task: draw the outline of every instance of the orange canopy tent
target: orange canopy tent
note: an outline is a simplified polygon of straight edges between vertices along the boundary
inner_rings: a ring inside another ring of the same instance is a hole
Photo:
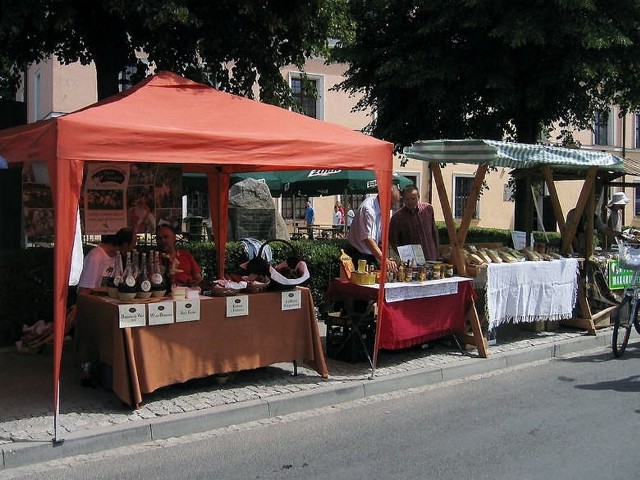
[[[7,159],[10,168],[32,161],[47,161],[55,210],[54,285],[54,340],[53,397],[55,442],[59,441],[57,418],[59,413],[59,383],[68,283],[75,225],[83,179],[84,163],[88,161],[111,162],[144,162],[182,164],[184,171],[207,173],[219,273],[224,269],[224,243],[219,239],[226,239],[229,174],[234,172],[314,169],[319,165],[332,169],[363,169],[376,171],[385,226],[389,221],[392,162],[392,145],[343,127],[314,119],[277,107],[224,93],[169,72],[160,72],[129,90],[71,114],[21,127],[0,131],[0,154]],[[385,238],[382,251],[388,252]]]

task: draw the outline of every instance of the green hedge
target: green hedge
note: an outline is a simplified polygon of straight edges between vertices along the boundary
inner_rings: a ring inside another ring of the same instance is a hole
[[[498,229],[492,228],[487,228],[471,227],[468,232],[464,243],[492,243],[499,242],[506,246],[512,246],[511,230]],[[533,232],[535,243],[547,243],[559,247],[561,243],[561,238],[559,233],[555,232],[546,233],[537,231]],[[440,244],[450,244],[448,232],[444,222],[436,222],[439,232]]]
[[[21,335],[22,325],[33,325],[37,320],[51,321],[53,292],[52,281],[53,250],[49,248],[32,248],[27,250],[0,252],[0,283],[2,316],[0,320],[0,346],[6,346],[19,339]],[[345,244],[345,240],[339,239],[307,241],[303,240],[289,242],[299,251],[303,259],[307,262],[311,277],[307,285],[311,290],[314,301],[319,306],[330,280],[339,274],[338,259],[341,249]],[[202,267],[205,279],[209,280],[214,279],[217,271],[214,246],[210,243],[188,243],[180,247],[191,251]],[[471,228],[466,240],[469,243],[501,242],[508,246],[511,242],[510,230]],[[230,241],[227,245],[226,256],[226,266],[228,270],[235,270],[246,258],[242,244]],[[272,248],[275,261],[279,262],[285,259],[289,252],[286,246],[280,243],[273,243]],[[441,244],[449,243],[446,229],[442,222],[439,226]],[[558,233],[549,234],[550,243],[559,245],[560,239]],[[535,231],[535,237],[538,242],[546,241],[544,234]]]

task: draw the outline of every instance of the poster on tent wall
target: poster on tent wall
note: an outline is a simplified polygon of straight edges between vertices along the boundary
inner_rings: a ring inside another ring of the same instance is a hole
[[[167,224],[179,230],[182,222],[182,171],[179,165],[159,165],[151,163],[97,163],[87,165],[83,195],[85,231],[89,234],[110,234],[126,226],[132,227],[137,234],[153,233],[158,225]]]
[[[86,168],[83,195],[84,217],[84,231],[91,235],[112,234],[127,225],[126,195],[130,172],[130,165],[117,163],[89,163]]]
[[[29,244],[40,241],[50,241],[54,234],[54,212],[51,188],[49,184],[49,177],[46,162],[29,162],[24,164],[22,171],[22,184],[23,218],[26,240]]]
[[[180,165],[173,165],[157,164],[156,166],[154,181],[154,191],[155,203],[156,225],[168,225],[177,231],[182,231],[182,169]]]

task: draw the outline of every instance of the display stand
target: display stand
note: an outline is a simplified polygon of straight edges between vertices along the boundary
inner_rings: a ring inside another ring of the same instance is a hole
[[[606,182],[624,175],[625,169],[623,159],[607,152],[552,147],[544,145],[532,145],[486,140],[429,140],[416,142],[402,151],[408,158],[429,162],[441,205],[452,249],[452,262],[460,275],[467,274],[462,249],[488,167],[508,168],[513,169],[514,177],[525,182],[525,191],[530,192],[533,178],[544,180],[562,238],[561,253],[571,253],[573,240],[577,230],[579,220],[586,208],[588,223],[585,231],[593,233],[594,187],[596,178]],[[441,164],[454,163],[477,164],[476,173],[460,224],[456,227],[441,170]],[[571,223],[566,226],[555,183],[558,179],[585,180],[576,205],[576,213]],[[580,313],[574,324],[594,333],[597,324],[612,311],[592,314],[585,291],[585,286],[581,284],[578,294]],[[526,238],[529,239],[532,231],[533,205],[530,194],[524,196]],[[587,235],[586,258],[593,252],[592,235]]]
[[[200,319],[195,321],[119,328],[118,303],[107,298],[93,295],[78,295],[78,320],[76,328],[76,361],[105,364],[112,373],[112,388],[121,400],[132,407],[137,407],[143,402],[143,395],[162,387],[212,375],[248,370],[283,362],[295,362],[303,359],[323,378],[329,377],[327,370],[311,294],[307,288],[299,287],[300,297],[299,308],[283,309],[283,296],[289,292],[267,292],[248,295],[248,311],[246,315],[230,316],[226,301],[238,297],[201,297],[200,302]]]
[[[344,324],[346,329],[335,332],[344,339],[342,350],[327,351],[337,354],[355,346],[367,347],[372,325],[379,329],[379,349],[396,350],[422,344],[435,339],[451,335],[455,335],[461,343],[475,346],[480,357],[487,358],[487,342],[482,334],[475,303],[476,295],[469,278],[454,277],[446,279],[421,282],[405,282],[385,284],[385,300],[382,306],[378,305],[378,309],[383,308],[386,312],[385,321],[380,325],[375,325],[375,311],[372,304],[377,300],[379,287],[375,285],[359,285],[345,281],[336,280],[331,282],[325,296],[325,300],[333,302],[345,302],[347,315],[327,319],[328,328],[336,330]],[[467,334],[467,321],[471,326],[471,334]],[[370,360],[369,352],[362,352]],[[329,338],[334,333],[328,333]],[[359,301],[358,306],[353,306]]]

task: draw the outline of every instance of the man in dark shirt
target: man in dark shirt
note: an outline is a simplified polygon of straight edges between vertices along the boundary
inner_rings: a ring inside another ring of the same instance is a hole
[[[420,201],[419,190],[414,184],[405,188],[402,193],[403,207],[394,213],[390,221],[390,231],[389,238],[390,246],[397,251],[397,246],[417,244],[421,245],[426,260],[437,260],[439,256],[439,235],[435,222],[433,205]]]

